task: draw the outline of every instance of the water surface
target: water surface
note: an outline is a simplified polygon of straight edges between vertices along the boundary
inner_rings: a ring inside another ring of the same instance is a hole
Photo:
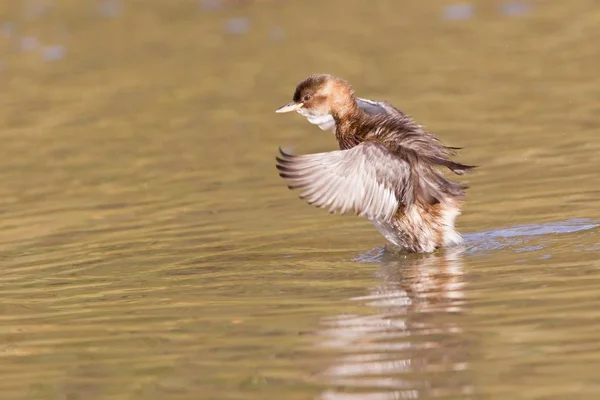
[[[234,2],[16,1],[0,4],[0,118],[3,156],[0,160],[0,356],[0,391],[2,399],[479,399],[596,399],[599,395],[600,263],[598,154],[600,150],[598,119],[600,13],[593,1],[553,2],[476,2],[449,13],[440,2],[303,1]],[[384,240],[365,219],[334,216],[308,206],[287,189],[273,167],[277,146],[295,146],[296,153],[335,149],[334,138],[293,115],[276,115],[273,110],[289,101],[296,83],[312,72],[330,72],[347,78],[362,97],[388,100],[416,118],[449,145],[464,147],[459,160],[482,167],[462,179],[472,186],[458,226],[466,239],[464,248],[427,255],[401,255],[384,248]]]

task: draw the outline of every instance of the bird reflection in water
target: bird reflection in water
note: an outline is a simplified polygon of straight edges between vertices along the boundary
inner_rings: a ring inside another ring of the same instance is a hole
[[[470,340],[461,327],[466,301],[464,294],[465,279],[462,263],[462,249],[454,248],[439,254],[402,256],[390,254],[389,250],[377,249],[359,257],[356,261],[379,263],[378,275],[382,283],[371,288],[367,295],[349,299],[375,309],[371,315],[339,315],[323,320],[325,327],[320,333],[324,338],[322,345],[342,354],[322,372],[320,377],[331,389],[325,391],[317,398],[325,400],[359,400],[420,399],[471,394],[469,363]]]

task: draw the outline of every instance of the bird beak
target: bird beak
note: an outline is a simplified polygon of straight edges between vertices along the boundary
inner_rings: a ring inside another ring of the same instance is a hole
[[[303,103],[300,103],[292,102],[279,108],[274,112],[278,113],[284,113],[296,111],[303,107]]]

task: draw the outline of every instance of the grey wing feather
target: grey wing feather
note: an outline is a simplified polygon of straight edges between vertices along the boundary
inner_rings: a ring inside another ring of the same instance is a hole
[[[356,98],[356,102],[359,108],[360,108],[365,112],[371,115],[383,114],[394,115],[394,114],[401,115],[405,115],[403,112],[394,107],[389,103],[385,101],[377,101],[361,98]]]
[[[390,153],[383,145],[373,142],[365,142],[351,149],[297,156],[285,153],[280,148],[281,156],[277,158],[277,166],[281,177],[288,180],[290,189],[301,189],[301,198],[320,208],[329,208],[330,212],[338,212],[342,214],[351,211],[368,218],[385,221],[392,219],[400,204],[409,205],[414,202],[413,189],[411,185],[411,172],[409,164],[404,160]]]

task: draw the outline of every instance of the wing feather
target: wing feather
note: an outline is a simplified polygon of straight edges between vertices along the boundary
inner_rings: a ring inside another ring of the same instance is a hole
[[[352,211],[359,215],[378,220],[388,220],[392,218],[401,204],[409,206],[415,197],[411,193],[414,189],[411,183],[411,169],[408,162],[390,152],[381,144],[374,142],[365,142],[350,149],[329,152],[295,156],[287,153],[280,149],[280,157],[277,157],[277,167],[281,177],[287,180],[290,188],[301,190],[300,197],[319,208],[328,208],[331,213],[338,212],[342,214]]]

